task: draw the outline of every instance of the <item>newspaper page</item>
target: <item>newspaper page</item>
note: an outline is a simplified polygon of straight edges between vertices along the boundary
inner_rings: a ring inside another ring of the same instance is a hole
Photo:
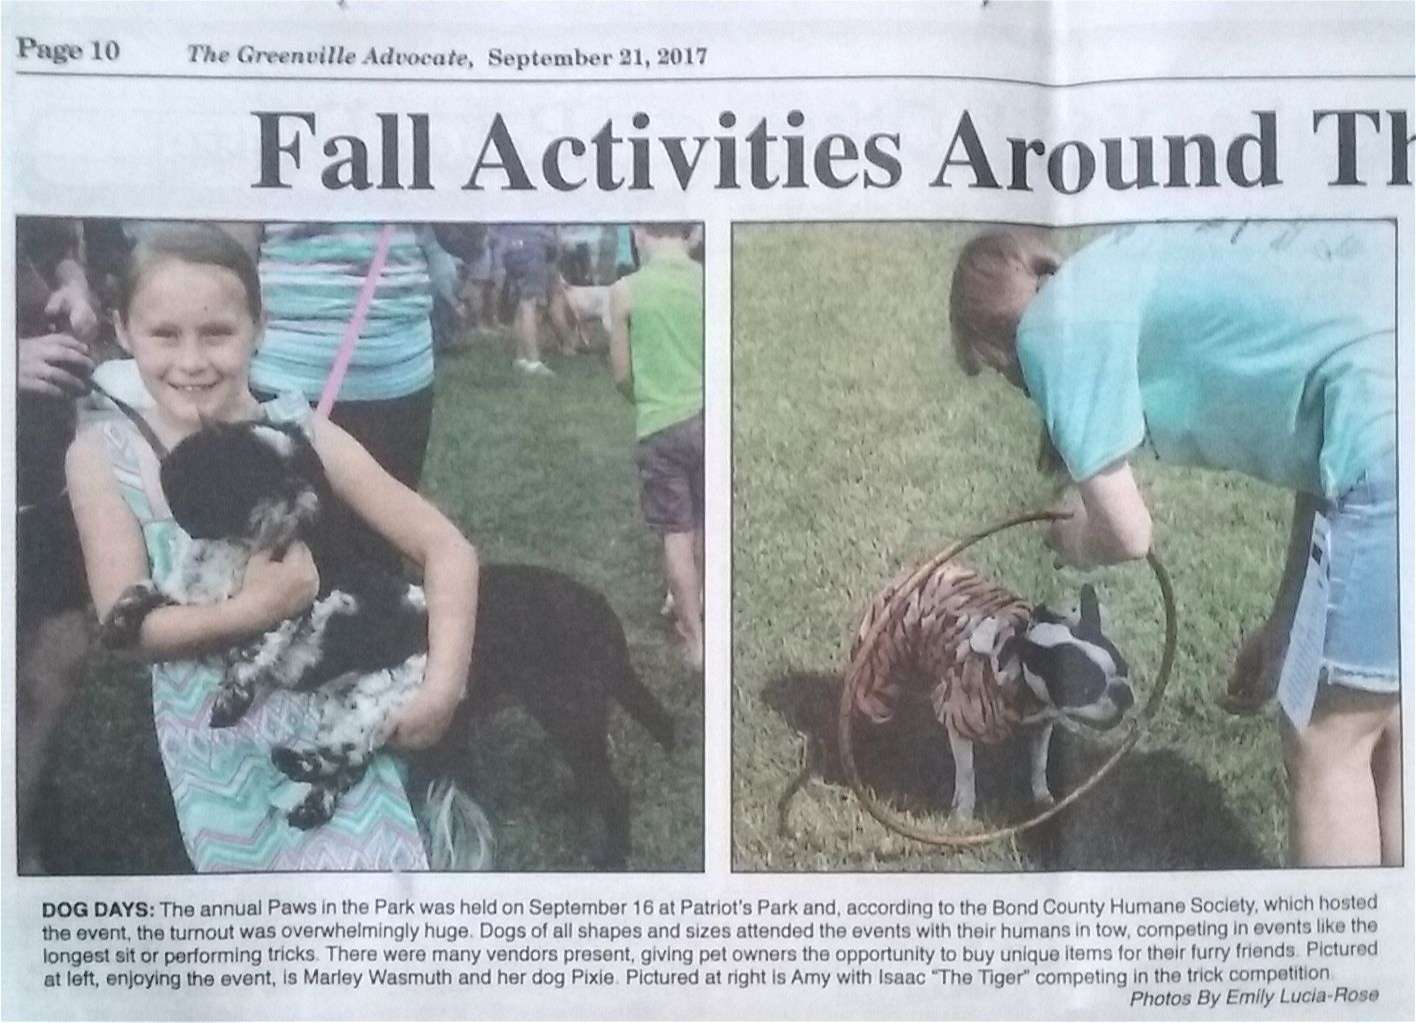
[[[5,492],[16,526],[5,553],[0,1012],[5,1019],[927,1018],[932,1019],[1412,1019],[1411,703],[1413,570],[1413,7],[1409,4],[399,4],[3,4],[3,193]]]

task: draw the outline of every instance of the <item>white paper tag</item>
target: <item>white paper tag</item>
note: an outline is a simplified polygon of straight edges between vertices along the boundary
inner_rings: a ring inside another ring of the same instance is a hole
[[[1278,683],[1278,700],[1294,726],[1302,730],[1309,723],[1315,700],[1324,653],[1329,587],[1330,529],[1326,517],[1320,512],[1315,512],[1307,567],[1290,633],[1288,647]]]

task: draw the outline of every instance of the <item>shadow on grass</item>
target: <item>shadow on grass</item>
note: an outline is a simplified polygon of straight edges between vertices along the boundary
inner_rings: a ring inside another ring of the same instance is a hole
[[[1278,866],[1266,860],[1248,825],[1227,807],[1222,786],[1196,764],[1168,749],[1127,753],[1106,778],[1068,810],[1018,837],[1021,853],[1040,870],[1234,869]],[[874,728],[857,724],[852,733],[855,757],[863,781],[888,805],[918,813],[946,814],[953,787],[953,766],[947,742],[926,699],[903,704],[895,722]],[[840,760],[837,730],[841,677],[809,672],[792,672],[768,682],[763,701],[809,743],[807,775],[832,785],[848,785]],[[1002,821],[1019,819],[1030,810],[1026,743],[1018,738],[999,745],[976,747],[975,759],[980,816]],[[1085,782],[1110,750],[1058,728],[1052,736],[1048,773],[1050,787],[1059,797]],[[788,809],[804,776],[782,793]]]
[[[183,846],[153,724],[150,690],[145,668],[99,657],[89,670],[83,688],[55,734],[53,766],[42,793],[37,818],[46,869],[56,875],[190,874],[192,868]],[[94,763],[113,765],[107,770],[93,770]]]

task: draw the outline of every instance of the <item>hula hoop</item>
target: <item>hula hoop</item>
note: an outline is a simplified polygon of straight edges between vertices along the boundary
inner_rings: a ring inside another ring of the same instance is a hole
[[[880,803],[861,780],[854,755],[852,734],[854,714],[855,682],[881,631],[889,623],[893,611],[914,594],[920,583],[971,546],[995,534],[1022,524],[1066,518],[1066,513],[1039,511],[1015,516],[955,542],[917,568],[892,597],[886,608],[865,636],[845,676],[838,718],[839,753],[847,779],[866,811],[888,829],[913,840],[936,846],[963,847],[982,845],[1023,832],[1050,820],[1099,783],[1137,742],[1158,709],[1171,674],[1177,638],[1176,615],[1173,590],[1166,570],[1153,552],[1146,556],[1160,590],[1165,614],[1165,638],[1158,678],[1142,711],[1127,721],[1125,734],[1114,751],[1085,781],[1047,808],[1023,821],[974,834],[950,835],[916,825]]]

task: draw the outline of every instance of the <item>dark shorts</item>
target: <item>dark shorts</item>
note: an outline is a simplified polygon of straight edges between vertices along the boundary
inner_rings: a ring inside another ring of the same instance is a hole
[[[64,611],[83,607],[87,600],[87,583],[76,525],[67,497],[61,497],[45,503],[31,506],[17,513],[16,530],[17,570],[16,589],[17,625],[21,637],[43,619]]]
[[[691,532],[702,527],[704,519],[704,419],[701,413],[644,438],[636,446],[636,461],[641,487],[641,506],[647,525],[659,534]]]
[[[507,286],[516,290],[520,301],[534,300],[542,304],[548,300],[554,268],[549,258],[546,246],[538,242],[514,242],[503,253],[503,264],[507,279]]]

